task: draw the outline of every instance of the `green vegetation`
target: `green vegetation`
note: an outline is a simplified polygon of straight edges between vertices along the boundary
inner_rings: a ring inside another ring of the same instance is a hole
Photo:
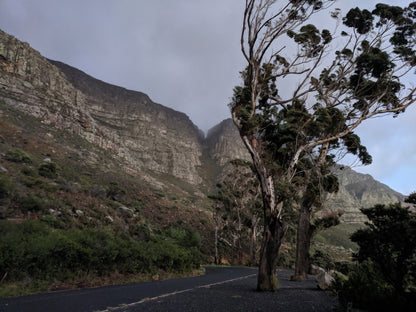
[[[389,205],[377,205],[371,208],[362,210],[370,220],[365,228],[359,230],[352,235],[351,239],[359,245],[357,256],[358,263],[348,275],[347,279],[338,277],[335,287],[342,305],[346,308],[350,302],[354,308],[365,309],[369,311],[390,311],[394,310],[401,311],[415,311],[416,305],[416,216],[398,203]]]
[[[57,173],[58,167],[56,163],[52,162],[44,162],[42,163],[41,163],[38,169],[38,171],[39,175],[40,175],[47,178],[55,178],[57,177]]]
[[[209,242],[210,217],[192,207],[197,204],[196,188],[178,192],[182,186],[167,182],[163,189],[158,189],[158,195],[152,185],[126,173],[112,157],[111,152],[101,149],[73,134],[56,129],[50,125],[41,124],[39,120],[0,103],[3,114],[0,118],[0,151],[3,155],[1,165],[5,168],[0,175],[0,296],[13,296],[51,290],[104,285],[170,277],[191,275],[210,254]]]
[[[5,158],[6,160],[19,163],[30,163],[32,162],[31,158],[27,153],[22,150],[18,148],[14,148],[6,152]]]
[[[200,238],[191,228],[172,227],[153,236],[147,241],[137,241],[125,235],[116,234],[110,228],[98,229],[74,229],[66,230],[55,227],[60,224],[51,216],[45,216],[39,221],[27,220],[18,225],[7,221],[0,221],[0,235],[2,239],[0,243],[0,269],[1,275],[7,273],[7,282],[13,282],[28,279],[42,283],[57,281],[63,282],[78,278],[83,275],[94,276],[108,276],[116,271],[121,274],[144,273],[154,274],[161,270],[172,272],[188,272],[199,267],[202,259],[199,249],[200,245]],[[0,289],[7,289],[2,284]]]
[[[358,245],[350,240],[350,235],[357,230],[363,227],[363,224],[340,223],[341,224],[329,228],[317,233],[314,238],[314,241],[320,243],[333,246],[342,247],[347,250],[352,249],[350,250],[355,251],[358,249]]]

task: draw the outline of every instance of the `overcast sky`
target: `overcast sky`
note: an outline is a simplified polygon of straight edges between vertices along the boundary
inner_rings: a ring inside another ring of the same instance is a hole
[[[239,71],[245,66],[239,43],[244,0],[0,0],[0,29],[28,43],[46,57],[69,64],[100,80],[148,94],[153,101],[186,113],[195,124],[205,132],[222,120],[230,117],[228,107],[233,87],[239,83]],[[357,171],[370,174],[378,180],[405,194],[416,190],[416,106],[397,118],[385,117],[371,120],[360,127],[357,132],[373,157],[373,165],[353,168]],[[361,6],[372,7],[381,0],[339,0],[335,6],[343,8],[344,13],[350,7]],[[385,0],[390,4],[406,6],[411,0]]]

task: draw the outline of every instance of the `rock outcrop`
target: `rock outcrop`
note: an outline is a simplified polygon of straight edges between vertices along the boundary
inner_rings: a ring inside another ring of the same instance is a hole
[[[202,154],[201,140],[203,139],[201,132],[189,119],[186,115],[155,103],[145,94],[110,85],[93,78],[78,70],[62,63],[47,60],[28,45],[5,33],[0,30],[0,99],[8,105],[39,118],[45,123],[74,132],[87,140],[113,152],[114,157],[124,162],[126,171],[135,173],[147,170],[169,174],[193,184],[198,184],[202,182],[198,169],[201,165],[200,158]]]
[[[215,160],[219,166],[223,166],[230,162],[232,159],[252,160],[243,142],[240,137],[239,133],[232,120],[233,119],[226,119],[220,123],[209,130],[207,136],[205,143],[208,148],[211,158]]]
[[[74,68],[60,62],[49,61],[63,72],[70,83],[85,96],[88,104],[88,113],[103,131],[92,139],[99,144],[102,140],[106,141],[111,140],[117,156],[132,166],[134,170],[146,169],[161,173],[169,174],[193,184],[198,184],[202,182],[198,169],[201,165],[200,158],[202,154],[202,148],[203,134],[190,120],[185,114],[155,103],[144,93],[129,90],[102,82]]]
[[[335,173],[339,180],[340,187],[338,193],[332,194],[328,194],[326,204],[327,208],[335,210],[342,209],[344,213],[341,219],[345,222],[356,223],[366,222],[367,218],[360,212],[359,208],[367,208],[381,203],[385,204],[398,202],[404,200],[404,196],[385,185],[375,180],[371,175],[358,173],[354,171],[349,167],[337,166]]]

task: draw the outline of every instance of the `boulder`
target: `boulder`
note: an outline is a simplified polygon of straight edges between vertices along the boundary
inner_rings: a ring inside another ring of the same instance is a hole
[[[322,268],[312,264],[310,270],[310,274],[315,275],[317,275],[321,273],[321,272],[325,272],[326,271]]]
[[[319,273],[316,277],[317,282],[318,284],[318,288],[325,290],[334,282],[334,278],[327,272],[324,271],[324,272]]]
[[[124,206],[120,206],[119,208],[121,212],[127,215],[132,216],[134,214],[133,210]]]

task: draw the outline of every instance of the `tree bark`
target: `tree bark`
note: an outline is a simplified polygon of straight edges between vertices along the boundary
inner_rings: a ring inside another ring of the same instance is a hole
[[[263,240],[260,253],[260,257],[258,273],[257,288],[258,291],[275,291],[279,288],[276,272],[278,258],[278,254],[284,235],[286,231],[286,227],[281,219],[273,214],[265,218],[264,233]]]
[[[310,222],[310,217],[311,213],[309,207],[304,207],[303,204],[301,209],[298,223],[297,236],[296,254],[295,271],[295,275],[291,277],[291,280],[296,281],[301,281],[306,279],[309,267],[309,257],[310,245],[313,231]]]
[[[219,224],[218,218],[218,216],[215,221],[216,221],[215,226],[214,238],[215,242],[215,254],[214,263],[218,265],[219,264],[220,264],[219,258],[218,247],[218,233],[219,227],[218,222]]]
[[[315,197],[313,194],[309,194],[307,190],[301,205],[297,231],[296,259],[295,264],[295,275],[291,277],[291,280],[296,281],[301,281],[306,279],[309,268],[309,255],[311,240],[315,227],[310,223],[312,207],[315,201]]]

